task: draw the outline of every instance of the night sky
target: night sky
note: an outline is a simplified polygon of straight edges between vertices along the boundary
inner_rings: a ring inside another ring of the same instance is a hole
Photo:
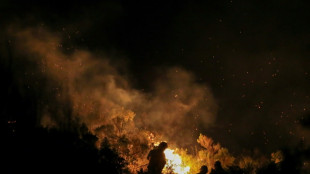
[[[217,106],[215,117],[211,124],[196,123],[197,130],[193,130],[195,135],[202,133],[208,135],[234,153],[257,150],[267,154],[286,146],[295,146],[300,142],[308,144],[309,133],[300,126],[300,120],[310,113],[310,14],[308,1],[278,1],[274,0],[260,1],[221,0],[213,1],[169,1],[163,2],[153,1],[39,1],[31,0],[22,2],[14,1],[2,1],[0,5],[1,47],[1,58],[7,62],[8,57],[16,55],[10,43],[14,42],[8,32],[12,26],[19,28],[37,27],[42,28],[62,37],[62,52],[69,55],[77,50],[86,50],[96,55],[105,55],[110,57],[111,64],[120,65],[118,73],[128,79],[132,88],[152,95],[154,91],[154,83],[166,76],[166,69],[173,67],[181,68],[192,74],[195,83],[204,86],[210,90]]]

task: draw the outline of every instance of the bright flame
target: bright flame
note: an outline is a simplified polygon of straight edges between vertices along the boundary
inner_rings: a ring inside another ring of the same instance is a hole
[[[177,174],[187,174],[189,172],[190,168],[190,167],[185,165],[182,161],[182,160],[181,156],[175,153],[174,154],[174,150],[167,148],[164,152],[164,153],[166,157],[167,162],[165,166],[164,171],[171,169]]]

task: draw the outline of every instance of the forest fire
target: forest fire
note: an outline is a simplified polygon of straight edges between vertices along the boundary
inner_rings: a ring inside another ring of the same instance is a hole
[[[40,103],[38,114],[35,104],[31,112],[39,121],[42,127],[37,134],[33,135],[33,151],[37,153],[32,160],[41,163],[36,159],[47,158],[51,160],[44,165],[59,163],[58,166],[62,166],[72,159],[68,169],[74,168],[77,172],[81,170],[75,166],[81,167],[85,166],[85,172],[90,169],[112,173],[137,173],[142,174],[151,173],[158,164],[163,174],[194,174],[205,167],[210,171],[215,170],[233,173],[264,173],[264,171],[272,170],[276,172],[287,171],[287,163],[299,158],[298,163],[288,166],[292,173],[300,173],[301,169],[295,167],[303,163],[302,149],[295,152],[274,152],[269,160],[255,151],[254,157],[241,155],[237,156],[232,155],[227,148],[223,147],[212,139],[211,135],[204,135],[204,130],[198,137],[199,125],[210,125],[214,123],[218,108],[217,103],[208,87],[196,82],[194,75],[186,70],[176,67],[168,68],[154,84],[154,88],[146,91],[137,89],[131,86],[131,79],[123,75],[116,65],[107,58],[98,57],[87,50],[78,50],[68,54],[59,48],[61,39],[47,31],[35,29],[15,31],[12,37],[16,37],[16,49],[20,50],[16,54],[20,59],[15,60],[23,68],[25,60],[29,61],[24,73],[17,75],[27,77],[23,85],[27,87],[27,91],[34,90],[28,96],[40,96],[30,103]],[[6,122],[11,132],[15,132],[15,124],[18,119],[12,118]],[[55,151],[41,156],[42,149],[34,149],[46,146]],[[42,86],[37,85],[40,79],[47,79]],[[44,142],[40,142],[44,134],[48,136]],[[59,157],[65,154],[66,158],[59,162]],[[32,72],[32,66],[37,67],[36,74]],[[63,147],[56,143],[66,141]],[[35,55],[24,59],[23,55]],[[158,140],[170,140],[169,147],[165,141]],[[160,147],[160,142],[165,143],[164,148]],[[26,151],[21,153],[28,154],[23,156],[32,156]],[[38,37],[32,33],[40,33],[41,37]],[[263,134],[267,139],[267,133],[263,130]],[[74,149],[68,153],[67,149]],[[156,154],[154,158],[149,156]],[[43,146],[38,146],[39,142]],[[308,153],[308,149],[303,150]],[[80,152],[80,156],[75,153]],[[84,159],[94,159],[89,161]]]
[[[232,166],[234,163],[236,158],[231,155],[226,148],[222,147],[219,143],[214,143],[213,139],[202,134],[200,134],[197,140],[197,142],[201,147],[196,147],[197,151],[193,153],[188,153],[187,149],[170,147],[163,151],[165,155],[166,160],[166,164],[163,170],[163,174],[189,174],[196,173],[200,170],[201,166],[206,166],[211,169],[212,169],[216,161],[220,161],[224,168],[228,168],[228,166]],[[159,142],[154,143],[155,148],[161,146]]]
[[[190,166],[188,166],[182,161],[182,157],[178,154],[174,152],[176,151],[168,148],[164,151],[166,158],[167,162],[164,169],[164,173],[169,173],[170,170],[174,170],[172,171],[178,174],[187,174],[189,172],[190,168]]]

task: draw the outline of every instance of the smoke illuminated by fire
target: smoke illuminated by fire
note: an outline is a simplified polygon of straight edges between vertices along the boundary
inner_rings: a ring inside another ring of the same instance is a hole
[[[98,137],[98,145],[102,140],[107,139],[111,145],[127,162],[129,171],[134,173],[141,168],[145,169],[148,162],[146,157],[155,142],[164,139],[181,149],[165,149],[165,154],[167,162],[163,173],[191,174],[197,173],[202,165],[206,165],[211,169],[217,160],[222,162],[223,167],[232,165],[236,159],[224,148],[218,143],[214,143],[210,137],[200,135],[196,141],[198,134],[196,125],[200,124],[206,127],[214,121],[217,110],[217,104],[210,89],[206,86],[196,82],[193,74],[179,67],[168,68],[163,71],[164,75],[158,79],[154,80],[154,88],[147,92],[132,87],[131,80],[125,75],[119,72],[118,66],[126,65],[114,65],[109,58],[98,56],[84,50],[77,50],[70,53],[64,53],[60,38],[42,29],[27,29],[23,30],[12,30],[12,35],[15,39],[13,45],[17,51],[15,63],[20,63],[22,68],[25,61],[37,68],[26,68],[24,74],[16,74],[23,77],[30,73],[32,78],[25,78],[30,88],[36,89],[49,100],[42,100],[38,109],[38,119],[43,127],[60,127],[73,120],[77,120],[86,125],[91,132]],[[189,155],[183,146],[195,145],[196,150]],[[45,79],[45,85],[37,86],[39,79]],[[196,148],[197,142],[201,145]]]
[[[113,64],[107,56],[95,55],[85,50],[76,50],[70,53],[65,53],[62,44],[62,38],[41,28],[30,28],[26,29],[10,29],[11,34],[14,39],[13,47],[17,50],[15,63],[20,63],[22,68],[24,63],[33,64],[34,68],[26,68],[24,74],[34,74],[26,80],[34,82],[29,84],[29,88],[34,88],[42,92],[42,96],[50,100],[44,99],[38,111],[38,117],[43,127],[60,127],[71,120],[78,120],[86,125],[91,132],[98,137],[100,142],[106,138],[128,163],[129,171],[136,171],[147,162],[146,157],[154,142],[150,136],[152,132],[157,139],[165,139],[181,147],[194,144],[198,132],[194,131],[198,123],[206,125],[213,123],[217,110],[217,105],[209,88],[196,82],[193,74],[181,68],[176,67],[164,69],[164,76],[154,80],[154,87],[151,91],[147,92],[133,88],[130,80],[124,73],[120,73],[119,67],[125,67],[125,65]],[[39,79],[46,79],[45,85],[37,86]],[[186,171],[190,168],[174,168],[174,170]],[[173,158],[179,158],[179,156],[172,155]]]

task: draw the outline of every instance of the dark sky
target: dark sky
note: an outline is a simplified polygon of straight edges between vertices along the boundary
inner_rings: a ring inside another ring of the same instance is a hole
[[[200,130],[234,152],[246,149],[250,150],[257,148],[264,152],[270,152],[287,145],[295,145],[301,140],[307,139],[307,134],[299,129],[298,120],[310,111],[310,59],[310,14],[308,1],[290,1],[286,0],[252,1],[228,0],[206,1],[169,1],[165,2],[153,1],[42,1],[38,2],[34,0],[20,2],[14,1],[2,1],[0,7],[1,29],[14,24],[22,27],[37,26],[43,26],[54,32],[66,36],[64,44],[67,52],[77,49],[85,49],[98,54],[103,52],[114,57],[116,62],[123,61],[128,64],[129,74],[135,88],[151,92],[153,78],[162,75],[160,69],[172,66],[179,66],[195,74],[197,82],[210,87],[219,107],[215,123],[210,127],[199,126]]]

